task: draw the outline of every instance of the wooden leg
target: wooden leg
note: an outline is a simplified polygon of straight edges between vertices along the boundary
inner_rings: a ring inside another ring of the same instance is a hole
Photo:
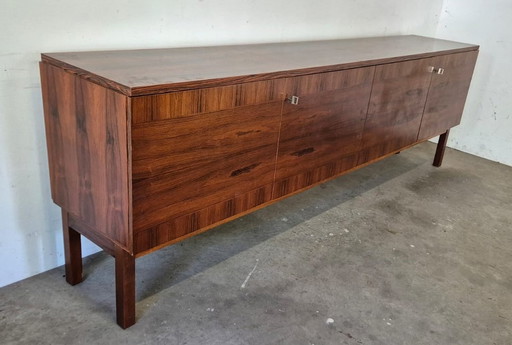
[[[68,226],[68,213],[64,210],[62,210],[63,238],[64,236],[65,265],[66,281],[71,285],[76,285],[82,281],[82,265],[81,242],[81,234]]]
[[[116,284],[116,304],[117,322],[119,326],[125,329],[131,326],[135,323],[135,257],[116,245],[115,248],[115,262]]]
[[[440,135],[438,142],[434,159],[433,164],[433,166],[440,167],[442,163],[444,155],[448,137],[450,130],[447,130],[446,132]]]

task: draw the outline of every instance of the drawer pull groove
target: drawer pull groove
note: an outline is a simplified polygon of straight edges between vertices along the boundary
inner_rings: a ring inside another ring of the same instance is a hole
[[[302,156],[313,152],[316,150],[312,147],[311,147],[292,153],[293,156],[301,157]]]
[[[231,177],[235,177],[245,173],[248,173],[253,169],[260,165],[262,163],[255,163],[253,164],[240,169],[234,170],[230,175]]]

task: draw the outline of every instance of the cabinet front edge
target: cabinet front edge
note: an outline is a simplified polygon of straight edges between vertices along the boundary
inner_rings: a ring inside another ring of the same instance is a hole
[[[202,79],[171,83],[153,85],[127,86],[62,61],[51,57],[43,53],[41,56],[42,61],[63,69],[80,77],[102,86],[130,97],[133,96],[143,96],[196,89],[212,87],[226,86],[241,83],[300,76],[304,75],[336,71],[392,63],[431,57],[450,54],[479,50],[479,46],[475,45],[461,48],[408,55],[389,57],[331,65],[319,66],[314,66],[297,69],[275,71],[246,75],[240,75],[211,79]]]
[[[77,75],[79,77],[101,86],[120,93],[127,96],[132,96],[131,88],[127,86],[93,73],[73,65],[67,63],[57,59],[55,59],[43,53],[41,55],[41,62],[50,64],[55,67],[61,68],[67,72]]]

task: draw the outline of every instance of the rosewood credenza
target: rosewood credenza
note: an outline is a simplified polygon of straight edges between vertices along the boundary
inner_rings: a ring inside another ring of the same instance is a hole
[[[82,280],[81,234],[115,257],[117,321],[123,329],[135,323],[135,258],[177,242],[330,179],[371,163],[430,138],[441,135],[433,164],[440,167],[449,129],[459,124],[478,52],[478,46],[417,36],[396,36],[355,39],[212,47],[60,53],[43,54],[40,64],[52,199],[62,208],[67,282],[75,285]]]

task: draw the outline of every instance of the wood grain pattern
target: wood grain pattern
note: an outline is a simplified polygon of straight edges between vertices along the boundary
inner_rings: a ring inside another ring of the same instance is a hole
[[[239,84],[231,86],[212,88],[208,88],[138,97],[132,97],[132,120],[133,124],[176,118],[190,116],[195,114],[212,112],[224,110],[242,106],[262,104],[273,101],[280,101],[284,99],[284,95],[286,79],[277,79],[275,80]]]
[[[376,67],[371,97],[364,129],[363,142],[363,147],[358,164],[361,164],[409,145],[416,141],[432,75],[429,69],[433,62],[431,58],[383,65]]]
[[[55,203],[74,216],[79,217],[95,231],[111,239],[131,251],[132,241],[131,231],[128,220],[129,208],[129,198],[127,136],[127,100],[125,96],[92,83],[45,63],[40,63],[41,73],[51,184],[52,197]]]
[[[327,164],[306,170],[286,178],[276,179],[273,191],[273,198],[278,199],[284,196],[292,194],[307,187],[316,185],[342,173],[350,170],[357,166],[359,156],[357,152],[350,154],[346,154]]]
[[[428,97],[419,133],[418,140],[424,139],[428,139],[441,134],[460,123],[465,103],[477,58],[478,51],[440,56],[433,58],[433,65],[437,68],[444,68],[444,74],[433,74]]]
[[[309,74],[319,73],[427,57],[450,53],[477,50],[479,46],[417,36],[390,36],[337,40],[208,47],[88,52],[52,53],[42,54],[42,60],[77,74],[83,78],[131,96],[154,94],[208,87],[213,87]]]
[[[135,234],[134,244],[135,248],[135,253],[138,255],[157,247],[172,243],[190,236],[204,231],[227,221],[269,202],[272,194],[272,184],[268,184],[259,188],[238,195],[234,197],[208,206],[197,211],[174,218],[168,221]]]
[[[132,98],[132,109],[133,115],[132,120],[133,124],[138,123],[183,117],[200,113],[218,111],[227,109],[231,109],[235,106],[236,94],[236,88],[233,86],[200,89],[194,90],[141,97]]]
[[[255,106],[248,106],[145,124],[134,126],[132,135],[133,159],[132,166],[133,182],[133,224],[135,233],[173,218],[188,214],[268,184],[273,181],[282,101],[275,101]]]
[[[299,77],[290,79],[288,89],[288,95],[295,95],[299,97],[299,105],[293,105],[289,103],[284,104],[276,170],[277,189],[276,197],[281,197],[284,191],[290,192],[305,187],[304,183],[314,183],[326,178],[340,173],[340,168],[349,169],[357,164],[356,154],[360,149],[361,141],[374,71],[374,67],[364,68]],[[333,168],[324,168],[330,163]],[[288,177],[287,182],[280,181]],[[310,177],[304,179],[305,174]],[[347,161],[346,156],[351,156]],[[287,188],[281,187],[286,184]],[[317,172],[312,171],[317,168]]]

